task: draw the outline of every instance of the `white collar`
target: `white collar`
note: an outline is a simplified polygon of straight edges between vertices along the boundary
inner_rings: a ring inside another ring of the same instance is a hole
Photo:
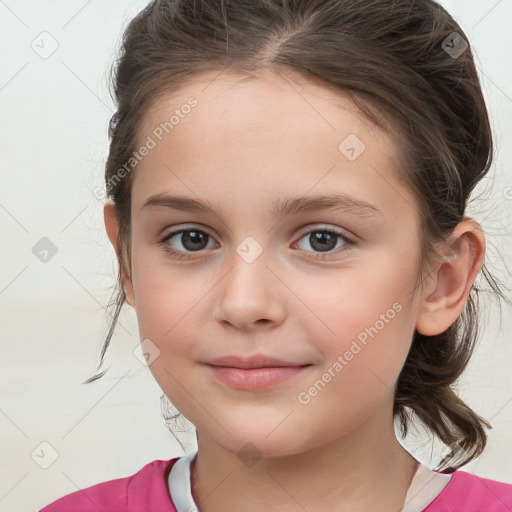
[[[400,512],[420,512],[433,501],[450,481],[452,474],[446,474],[438,473],[430,469],[424,464],[420,463],[417,468],[410,485],[405,498],[404,505]],[[200,512],[193,498],[191,488],[191,465],[197,454],[197,450],[178,459],[174,464],[169,474],[168,481],[169,492],[174,505],[178,512]]]
[[[430,469],[425,465],[420,462],[413,477],[405,498],[403,507],[400,512],[421,512],[436,498],[451,480],[452,474],[447,474],[439,473]]]
[[[168,477],[168,486],[172,501],[178,512],[200,512],[193,499],[191,489],[191,465],[197,454],[197,450],[178,459],[172,467]]]

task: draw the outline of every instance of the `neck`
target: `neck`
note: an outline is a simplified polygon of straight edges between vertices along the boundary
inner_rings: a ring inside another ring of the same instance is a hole
[[[402,509],[406,494],[418,465],[417,461],[401,446],[395,436],[392,419],[386,422],[376,416],[344,436],[304,452],[278,457],[264,457],[252,465],[242,463],[237,454],[220,446],[210,438],[197,431],[198,453],[191,470],[193,497],[201,512],[213,512],[229,510],[242,510],[249,512],[265,510],[296,511],[301,509],[309,511],[361,512],[371,510],[396,512]]]

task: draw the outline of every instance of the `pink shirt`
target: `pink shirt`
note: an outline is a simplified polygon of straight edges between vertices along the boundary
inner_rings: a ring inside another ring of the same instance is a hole
[[[171,499],[168,484],[169,471],[178,457],[168,460],[156,460],[147,464],[134,475],[104,482],[67,495],[57,500],[40,510],[42,512],[178,512]],[[458,470],[453,473],[449,482],[436,497],[422,512],[512,512],[512,485],[480,477],[464,471]]]

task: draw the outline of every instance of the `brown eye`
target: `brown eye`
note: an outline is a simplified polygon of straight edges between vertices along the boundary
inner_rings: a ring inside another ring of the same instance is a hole
[[[303,250],[308,250],[307,246],[312,248],[314,252],[318,254],[317,259],[323,258],[325,253],[328,256],[339,252],[338,250],[333,253],[334,249],[344,248],[356,244],[342,233],[338,231],[330,229],[318,229],[305,233],[296,245]],[[306,241],[301,243],[302,240]]]
[[[177,256],[181,256],[180,259],[187,258],[188,256],[188,252],[192,253],[201,251],[207,248],[207,243],[209,239],[213,240],[210,235],[201,230],[193,229],[183,229],[172,232],[167,235],[159,242],[167,253]]]

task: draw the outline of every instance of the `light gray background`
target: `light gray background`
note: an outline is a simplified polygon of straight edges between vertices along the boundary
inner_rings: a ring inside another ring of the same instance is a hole
[[[0,423],[2,438],[0,462],[0,511],[35,510],[64,495],[99,482],[133,474],[150,461],[183,455],[183,449],[166,429],[160,413],[160,389],[149,372],[132,353],[139,342],[135,313],[128,307],[122,314],[108,354],[109,373],[99,381],[88,386],[79,384],[94,373],[107,327],[106,306],[116,274],[115,255],[105,234],[101,200],[95,197],[92,190],[101,185],[108,148],[107,125],[114,108],[107,89],[107,73],[122,31],[128,20],[146,5],[146,1],[52,0],[47,2],[0,0],[0,105],[1,109],[0,136],[1,159],[0,222],[2,233],[0,259],[0,289],[2,357]],[[490,178],[476,191],[487,201],[475,200],[469,213],[482,224],[488,237],[488,264],[508,287],[512,284],[500,259],[512,254],[511,231],[512,190],[511,153],[512,89],[512,38],[509,25],[512,18],[512,0],[442,0],[461,24],[473,45],[496,137],[498,155]],[[460,383],[460,394],[477,412],[494,424],[485,454],[461,469],[512,484],[512,383],[510,365],[512,358],[511,309],[504,307],[501,326],[496,302],[488,302],[488,315],[479,350]],[[438,463],[441,447],[420,434],[404,443],[413,454],[431,467]],[[31,248],[43,237],[49,237],[58,251],[46,264],[35,257]],[[44,60],[30,47],[45,37],[46,50],[52,42],[40,33],[46,31],[59,43],[56,51]],[[40,467],[51,462],[54,449],[59,455],[47,470]],[[192,431],[190,449],[195,448]]]

